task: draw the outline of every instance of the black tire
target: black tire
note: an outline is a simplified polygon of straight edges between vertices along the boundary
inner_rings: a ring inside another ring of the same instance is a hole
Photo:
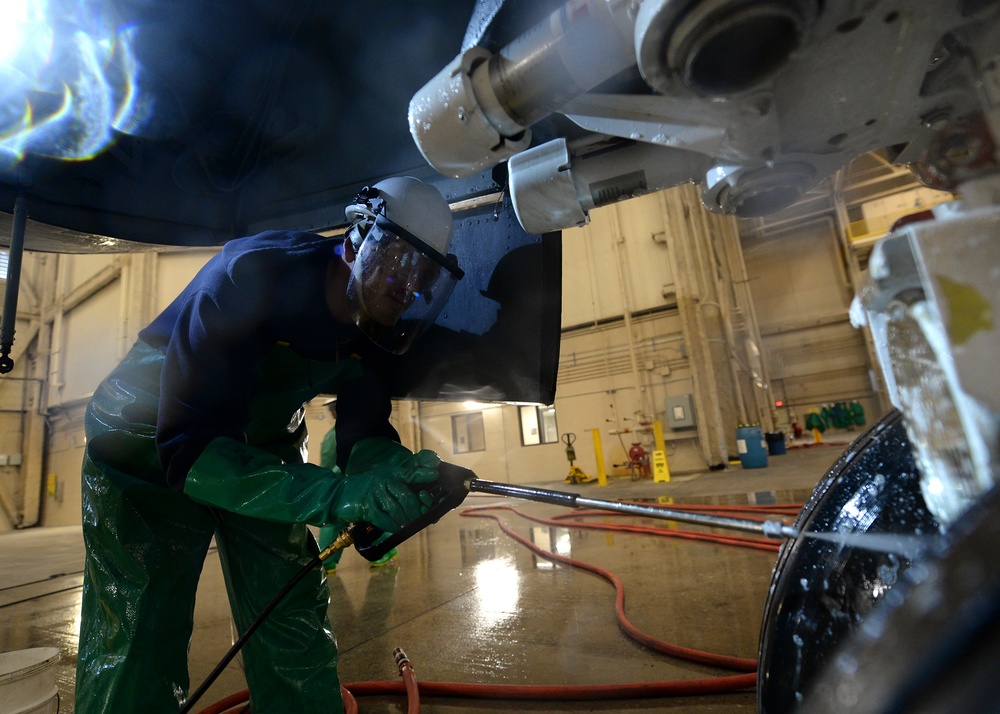
[[[765,606],[759,649],[758,704],[759,714],[787,714],[796,710],[819,672],[824,668],[839,646],[889,593],[912,563],[901,555],[866,550],[839,543],[802,537],[786,543],[779,554]],[[939,531],[938,522],[926,508],[901,415],[893,410],[860,437],[846,451],[818,485],[795,524],[801,532],[884,533],[931,536]]]
[[[1000,539],[1000,496],[995,489],[959,518],[929,553],[909,569],[890,597],[868,616],[863,627],[853,630],[812,684],[801,710],[810,714],[833,714],[849,711],[853,714],[952,714],[956,712],[1000,713],[1000,689],[996,685],[996,674],[1000,666],[1000,562],[995,555]]]

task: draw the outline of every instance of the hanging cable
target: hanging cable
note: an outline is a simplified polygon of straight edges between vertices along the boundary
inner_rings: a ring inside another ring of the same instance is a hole
[[[206,691],[269,615],[292,589],[332,554],[350,546],[353,542],[349,532],[345,530],[326,548],[310,560],[282,589],[262,610],[254,621],[232,647],[193,694],[192,693],[178,713],[187,714],[192,711],[194,705]]]

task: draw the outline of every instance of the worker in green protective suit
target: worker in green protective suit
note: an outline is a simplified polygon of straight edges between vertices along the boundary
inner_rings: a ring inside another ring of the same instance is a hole
[[[336,430],[332,426],[323,437],[320,450],[320,465],[327,468],[336,468]],[[338,531],[334,525],[325,525],[320,528],[318,542],[320,550],[326,549],[338,537]],[[328,575],[335,573],[344,551],[340,550],[334,552],[322,562]],[[389,564],[398,556],[398,550],[394,547],[380,558],[370,562],[370,567],[379,567]],[[336,422],[336,398],[324,404],[331,418]]]
[[[299,232],[273,231],[228,242],[163,313],[144,329],[128,355],[97,388],[85,414],[87,442],[82,472],[83,529],[86,553],[76,685],[76,714],[178,711],[190,689],[187,662],[197,584],[209,544],[215,537],[235,623],[244,632],[267,603],[319,552],[306,525],[343,527],[365,521],[391,534],[424,513],[433,499],[420,485],[436,480],[439,461],[434,452],[406,450],[389,421],[391,403],[386,368],[435,318],[462,273],[448,251],[452,230],[451,210],[435,188],[409,177],[388,179],[362,191],[346,212],[350,224],[344,239]],[[252,712],[341,712],[336,643],[327,618],[328,590],[321,568],[298,583],[244,646],[243,655]],[[319,394],[337,394],[339,409],[336,467],[306,464],[304,403]]]

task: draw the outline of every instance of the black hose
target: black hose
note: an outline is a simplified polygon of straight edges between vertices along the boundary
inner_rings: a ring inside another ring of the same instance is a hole
[[[239,652],[250,637],[257,630],[264,620],[293,588],[307,575],[322,562],[322,558],[318,554],[293,577],[275,597],[270,601],[246,631],[236,642],[199,687],[187,700],[178,714],[188,714],[197,701],[201,698],[226,667]]]

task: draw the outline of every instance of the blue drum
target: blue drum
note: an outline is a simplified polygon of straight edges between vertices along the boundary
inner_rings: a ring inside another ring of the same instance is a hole
[[[762,468],[768,466],[768,448],[760,426],[756,424],[750,425],[740,425],[737,430],[737,444],[740,460],[743,468]]]

